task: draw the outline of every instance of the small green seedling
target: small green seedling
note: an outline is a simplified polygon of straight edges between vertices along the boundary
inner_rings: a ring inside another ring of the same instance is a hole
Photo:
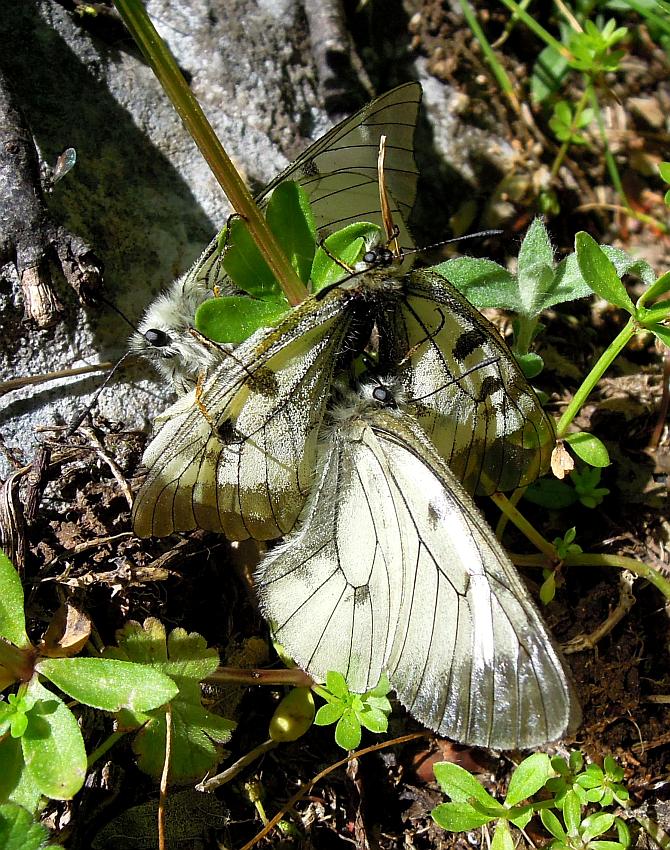
[[[345,750],[355,749],[359,746],[362,735],[361,726],[379,734],[388,730],[388,716],[391,712],[391,705],[386,695],[392,689],[385,674],[376,687],[362,695],[350,692],[344,676],[337,672],[328,672],[326,679],[326,686],[314,686],[313,690],[326,701],[326,705],[321,706],[317,712],[314,721],[315,725],[325,726],[336,723],[335,736],[336,743]]]
[[[590,508],[594,508],[600,505],[605,497],[610,493],[609,489],[597,486],[599,485],[601,474],[600,468],[584,467],[582,471],[574,470],[571,476],[571,480],[574,486],[577,497],[580,503],[586,507]]]
[[[572,752],[567,762],[559,756],[551,760],[546,754],[536,753],[521,762],[513,772],[504,802],[500,803],[486,791],[474,777],[458,765],[445,763],[435,765],[435,776],[441,788],[452,800],[433,809],[432,817],[439,826],[451,832],[462,832],[495,822],[495,830],[491,846],[495,850],[511,850],[518,843],[513,836],[512,827],[523,830],[535,813],[539,813],[542,823],[552,839],[548,847],[558,850],[627,850],[632,840],[626,821],[606,810],[614,804],[626,806],[629,794],[622,784],[623,771],[612,757],[605,758],[604,769],[591,763],[583,770],[584,760],[580,752]],[[531,799],[544,789],[543,799],[535,801]],[[554,795],[546,800],[546,791]]]
[[[67,648],[59,658],[52,647],[37,647],[32,645],[26,632],[23,591],[16,571],[4,553],[0,552],[0,679],[3,689],[17,683],[17,691],[0,704],[0,729],[4,735],[0,742],[0,800],[15,802],[34,813],[42,795],[53,799],[70,800],[81,788],[86,777],[87,759],[82,734],[76,717],[60,696],[42,684],[45,679],[58,690],[81,703],[113,713],[124,707],[137,711],[150,710],[169,701],[177,692],[176,684],[163,673],[127,662],[101,658],[66,657]]]
[[[594,291],[583,278],[574,258],[569,257],[556,264],[554,258],[554,251],[545,226],[541,219],[536,219],[531,225],[521,245],[518,258],[518,270],[516,276],[492,260],[463,257],[450,260],[435,267],[434,271],[445,277],[479,309],[494,307],[507,309],[516,313],[515,334],[512,349],[528,379],[538,375],[544,365],[539,355],[529,350],[533,340],[540,330],[539,317],[542,311],[557,304],[592,295]]]

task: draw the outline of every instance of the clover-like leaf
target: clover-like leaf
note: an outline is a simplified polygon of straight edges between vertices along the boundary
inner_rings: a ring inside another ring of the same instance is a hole
[[[170,776],[176,781],[185,781],[199,777],[218,764],[219,754],[216,745],[228,741],[235,724],[221,716],[208,712],[202,705],[200,681],[215,671],[219,661],[216,650],[207,648],[204,638],[195,632],[190,634],[181,629],[174,629],[167,638],[162,623],[150,617],[143,625],[130,621],[117,635],[119,646],[105,654],[124,658],[139,665],[146,665],[170,677],[178,687],[178,692],[171,702],[172,723]],[[166,713],[164,707],[143,714],[123,713],[120,718],[121,723],[130,726],[133,721],[142,728],[134,739],[133,748],[138,757],[138,766],[153,777],[160,777],[165,759]]]

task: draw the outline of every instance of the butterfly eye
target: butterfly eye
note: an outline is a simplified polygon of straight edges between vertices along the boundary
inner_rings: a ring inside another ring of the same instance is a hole
[[[394,253],[388,247],[378,247],[365,253],[363,260],[367,265],[378,267],[387,267],[394,261]]]
[[[145,340],[151,345],[155,347],[165,347],[172,341],[169,335],[160,329],[148,329],[144,334]]]
[[[388,407],[396,407],[395,399],[391,391],[386,387],[382,385],[377,385],[372,391],[372,398],[381,404]]]

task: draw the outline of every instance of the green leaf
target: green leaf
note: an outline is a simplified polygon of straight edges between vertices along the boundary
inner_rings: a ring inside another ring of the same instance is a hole
[[[624,850],[623,845],[616,841],[602,840],[593,840],[588,843],[589,850]]]
[[[9,800],[22,806],[30,812],[35,812],[42,797],[42,793],[29,772],[25,767],[21,743],[20,739],[6,737],[0,743],[0,800]]]
[[[520,280],[526,270],[540,266],[545,266],[553,271],[554,259],[554,254],[550,239],[545,225],[541,218],[535,218],[528,229],[521,244],[518,256],[518,272]]]
[[[670,162],[661,162],[658,167],[660,176],[666,183],[670,183]]]
[[[626,275],[634,276],[650,287],[655,283],[656,276],[651,266],[645,260],[630,255],[621,249],[606,245],[602,245],[601,249],[612,263],[618,276],[622,278]]]
[[[449,762],[435,763],[433,768],[436,779],[444,793],[448,794],[453,802],[468,802],[472,799],[479,801],[482,805],[493,808],[500,805],[483,787],[473,775],[460,766]]]
[[[466,832],[484,825],[494,819],[476,811],[468,804],[464,802],[448,802],[439,805],[431,811],[431,816],[440,827],[450,832]]]
[[[497,307],[512,310],[520,314],[522,307],[517,279],[503,267],[490,260],[467,257],[459,257],[434,266],[431,270],[445,278],[451,283],[478,309]]]
[[[246,224],[242,219],[236,218],[231,221],[229,228],[228,245],[223,258],[223,268],[236,285],[240,289],[256,298],[273,301],[279,301],[284,296],[277,281],[248,231]]]
[[[603,298],[633,315],[635,314],[635,308],[626,290],[618,276],[614,265],[604,252],[591,236],[585,232],[581,231],[575,236],[575,249],[580,270],[584,278],[595,292]]]
[[[569,70],[569,63],[560,53],[551,46],[547,46],[539,54],[534,65],[531,77],[531,95],[533,102],[541,104],[560,89],[562,82]]]
[[[135,663],[104,658],[76,657],[43,659],[37,665],[37,670],[65,693],[82,703],[105,711],[116,712],[123,708],[133,711],[146,711],[167,703],[177,692],[177,685],[169,678],[160,672]]]
[[[563,806],[563,814],[565,825],[568,835],[573,836],[578,835],[581,822],[582,807],[578,796],[573,790],[569,790],[566,794]]]
[[[333,695],[342,699],[348,696],[350,692],[344,676],[340,673],[336,671],[328,671],[326,675],[326,687]]]
[[[540,587],[539,594],[540,600],[544,605],[548,605],[555,597],[556,589],[555,570],[550,570],[549,574]]]
[[[346,707],[342,701],[338,701],[331,703],[327,703],[319,708],[315,715],[314,724],[320,726],[331,725],[329,724],[335,723],[340,719],[346,709]]]
[[[647,326],[647,329],[653,332],[656,337],[664,344],[667,346],[670,346],[670,328],[664,325],[656,324]]]
[[[653,301],[670,291],[670,271],[668,271],[655,280],[644,294],[644,302]]]
[[[373,732],[378,733],[386,732],[388,728],[388,716],[383,712],[374,708],[369,708],[358,713],[358,718],[362,726]]]
[[[21,739],[22,750],[26,768],[42,794],[53,799],[69,800],[82,788],[86,776],[87,760],[84,742],[76,718],[62,700],[39,683],[35,676],[28,685],[27,692],[36,702],[29,714],[28,728]]]
[[[549,756],[544,753],[535,753],[522,761],[515,770],[510,780],[505,802],[506,806],[514,806],[529,798],[543,787],[548,779],[555,775]]]
[[[513,839],[509,825],[505,820],[500,820],[496,826],[491,844],[491,850],[515,850],[515,843]]]
[[[566,482],[558,480],[554,478],[547,478],[535,482],[528,487],[524,494],[524,498],[533,503],[549,509],[561,509],[569,506],[573,504],[578,500],[578,496],[573,488],[569,486]]]
[[[381,239],[381,229],[376,225],[366,222],[354,222],[330,235],[324,240],[323,245],[317,248],[311,270],[312,292],[316,293],[324,287],[335,283],[348,275],[347,268],[353,268],[366,252],[368,247],[379,243]],[[333,258],[339,259],[340,263],[336,262]]]
[[[584,279],[578,265],[576,254],[573,252],[558,263],[555,270],[551,299],[544,302],[544,308],[585,297],[593,296],[593,290]]]
[[[143,625],[131,621],[117,633],[118,648],[106,651],[106,655],[120,656],[139,665],[145,665],[169,677],[178,686],[178,692],[171,702],[172,720],[172,750],[170,774],[173,780],[185,782],[202,775],[217,765],[220,757],[217,745],[228,741],[235,723],[205,710],[202,704],[200,681],[213,673],[218,665],[219,657],[215,649],[208,648],[203,637],[196,633],[189,633],[178,627],[166,638],[164,625],[154,618],[148,618]],[[147,713],[122,718],[125,724],[144,724],[134,739],[133,748],[138,757],[138,766],[151,776],[159,777],[163,767],[167,719],[164,707]]]
[[[600,439],[593,435],[586,432],[577,432],[566,435],[565,442],[569,444],[575,455],[585,462],[594,467],[602,468],[608,466],[610,463],[609,455],[607,449]]]
[[[39,823],[34,821],[31,813],[21,806],[11,803],[0,804],[0,846],[5,850],[40,850],[45,847],[48,839],[48,831]]]
[[[582,821],[582,837],[584,841],[590,841],[607,832],[614,825],[614,814],[607,812],[599,812],[588,816]]]
[[[387,674],[383,672],[378,683],[374,688],[367,692],[366,697],[381,697],[385,698],[388,693],[392,690]],[[371,704],[372,700],[368,699]],[[389,711],[390,709],[390,703],[389,705]]]
[[[295,741],[307,732],[314,722],[315,710],[314,700],[310,688],[304,687],[294,687],[282,699],[278,705],[270,721],[269,728],[270,739],[281,742]]]
[[[267,208],[266,219],[270,229],[276,237],[283,251],[302,282],[306,284],[309,280],[316,247],[316,225],[307,194],[300,184],[293,181],[285,181],[277,186],[273,192]]]
[[[200,703],[194,704],[177,698],[171,705],[172,721],[172,736],[170,766],[170,778],[176,782],[187,782],[201,777],[210,770],[214,769],[220,760],[220,752],[217,746],[228,741],[236,724],[223,717],[207,712]],[[149,720],[136,735],[133,742],[133,750],[138,758],[138,768],[156,779],[160,777],[163,770],[165,755],[166,723],[165,709],[161,708],[150,713]]]
[[[287,300],[267,301],[255,300],[245,296],[223,296],[207,299],[197,309],[195,315],[195,326],[198,331],[213,341],[224,344],[229,343],[235,345],[242,343],[260,328],[273,326],[291,309]]]
[[[627,823],[621,817],[615,817],[614,822],[617,832],[618,840],[622,847],[626,848],[630,846],[632,842],[632,835]]]
[[[562,825],[556,815],[548,809],[544,808],[540,810],[540,816],[543,824],[549,833],[557,840],[564,843],[567,843],[568,837]]]
[[[347,710],[343,714],[337,724],[335,731],[335,742],[342,748],[346,750],[354,750],[359,746],[361,739],[361,724],[353,711]]]
[[[30,642],[26,633],[26,628],[24,610],[24,595],[19,575],[4,551],[0,550],[0,637],[4,637],[9,642],[20,648],[30,647]]]

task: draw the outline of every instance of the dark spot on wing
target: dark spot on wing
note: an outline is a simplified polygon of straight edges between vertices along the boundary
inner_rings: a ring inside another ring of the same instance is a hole
[[[300,168],[302,174],[306,177],[315,177],[319,176],[320,172],[314,160],[308,159],[301,163]]]
[[[471,354],[482,346],[486,339],[479,329],[474,328],[461,334],[455,342],[452,353],[455,360],[462,362]]]
[[[430,524],[434,528],[439,525],[441,519],[438,511],[435,506],[431,503],[429,503],[428,508],[428,516]]]
[[[222,422],[218,423],[216,430],[217,436],[219,436],[222,441],[228,445],[240,441],[240,436],[233,425],[233,423],[228,419],[224,419]]]
[[[262,395],[271,397],[277,395],[279,388],[278,380],[274,372],[265,368],[260,368],[247,378],[246,383],[249,390]]]
[[[364,585],[359,587],[355,588],[354,605],[356,607],[362,606],[367,604],[370,597],[370,593],[368,585]]]
[[[479,404],[504,387],[502,380],[498,377],[490,375],[484,378],[481,385],[479,394],[476,400]]]

